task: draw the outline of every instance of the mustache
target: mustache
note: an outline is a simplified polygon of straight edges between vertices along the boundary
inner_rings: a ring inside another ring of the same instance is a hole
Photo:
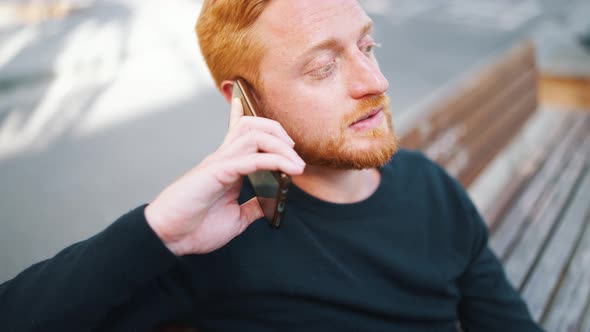
[[[383,112],[388,112],[389,108],[390,100],[388,96],[384,94],[380,95],[372,96],[360,100],[352,113],[345,116],[344,122],[347,127],[355,122],[359,119],[367,115],[372,111],[377,108],[383,107]]]

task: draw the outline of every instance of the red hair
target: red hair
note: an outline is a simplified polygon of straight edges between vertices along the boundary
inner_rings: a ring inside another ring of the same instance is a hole
[[[251,83],[255,88],[260,87],[259,76],[259,65],[264,53],[264,48],[259,38],[253,36],[253,25],[270,0],[205,0],[195,28],[199,42],[200,49],[218,89],[222,88],[221,83],[225,80],[234,80],[239,77],[243,77]]]

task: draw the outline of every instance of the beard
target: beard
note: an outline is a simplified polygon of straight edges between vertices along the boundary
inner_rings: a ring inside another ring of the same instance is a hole
[[[300,128],[292,121],[283,121],[274,114],[267,115],[281,123],[287,132],[296,143],[294,149],[308,165],[324,166],[330,168],[359,170],[380,167],[384,166],[392,157],[398,149],[398,140],[395,134],[392,122],[389,98],[385,94],[366,98],[361,100],[353,112],[343,117],[336,133],[328,134],[321,125],[310,128]],[[351,124],[371,110],[382,106],[384,121],[377,127],[366,131],[356,132],[349,128]],[[362,147],[358,146],[359,141],[368,141]]]

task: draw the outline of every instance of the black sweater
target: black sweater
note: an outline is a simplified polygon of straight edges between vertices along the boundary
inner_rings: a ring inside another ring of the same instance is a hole
[[[488,247],[486,227],[462,187],[439,167],[418,153],[400,150],[382,170],[380,186],[367,200],[352,204],[333,204],[313,197],[292,185],[285,217],[280,230],[274,230],[263,220],[258,221],[224,247],[210,254],[177,257],[170,253],[146,223],[142,206],[128,213],[97,235],[67,248],[52,258],[34,265],[0,287],[0,331],[150,331],[161,322],[178,321],[199,327],[201,331],[456,331],[458,320],[465,331],[541,331],[532,320],[524,303],[507,281],[500,263]],[[245,180],[240,199],[241,203],[253,196],[251,185]]]

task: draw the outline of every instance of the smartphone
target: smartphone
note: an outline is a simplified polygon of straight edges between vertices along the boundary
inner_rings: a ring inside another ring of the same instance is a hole
[[[279,228],[284,217],[285,210],[291,177],[283,172],[277,171],[259,171],[249,175],[248,177],[253,186],[256,195],[266,218],[274,230]],[[245,116],[260,116],[257,112],[258,107],[250,86],[246,80],[239,78],[234,82],[232,94],[232,98],[238,98],[241,100]]]

